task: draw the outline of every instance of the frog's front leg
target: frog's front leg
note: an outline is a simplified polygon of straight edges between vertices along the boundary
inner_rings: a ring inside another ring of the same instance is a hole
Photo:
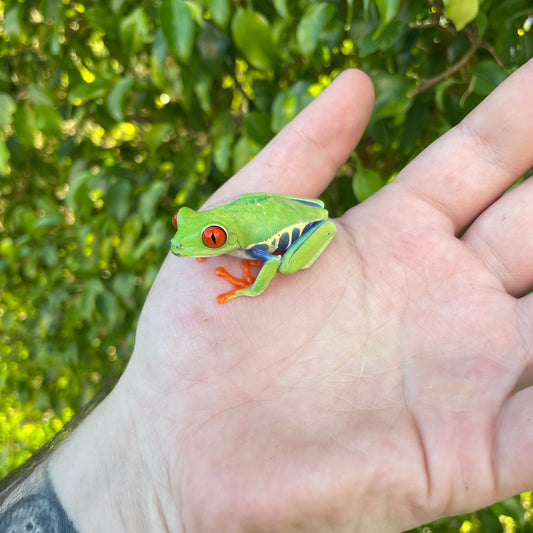
[[[218,268],[216,274],[228,280],[234,285],[234,289],[227,293],[221,295],[216,299],[220,303],[224,303],[233,298],[240,296],[256,296],[262,293],[276,274],[281,262],[281,256],[277,256],[269,254],[265,254],[260,260],[254,260],[250,261],[246,260],[242,260],[242,267],[245,274],[242,280],[234,278],[226,272],[222,272],[221,267]],[[250,263],[254,266],[262,262],[262,267],[255,279],[248,274],[246,270],[247,265],[244,263]]]
[[[217,267],[215,273],[217,276],[227,280],[233,285],[232,289],[226,293],[221,294],[217,296],[217,302],[221,304],[225,303],[229,300],[236,296],[238,291],[251,286],[255,282],[256,278],[251,274],[251,267],[257,267],[262,265],[262,261],[256,260],[243,259],[241,262],[241,266],[243,273],[243,278],[238,278],[232,275],[223,267]]]

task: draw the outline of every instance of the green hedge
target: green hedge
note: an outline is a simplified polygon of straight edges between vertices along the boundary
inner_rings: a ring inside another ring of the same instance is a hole
[[[277,0],[263,1],[185,0],[6,0],[0,6],[0,475],[12,470],[48,439],[92,396],[106,377],[120,375],[131,352],[137,316],[172,237],[171,215],[182,203],[197,207],[234,172],[242,166],[341,71],[352,66],[364,69],[372,78],[376,88],[376,107],[364,139],[323,196],[335,216],[373,193],[430,142],[455,124],[501,81],[532,55],[531,8],[530,0],[448,0],[444,2],[387,0],[339,1]],[[528,531],[530,493],[473,515],[437,522],[424,531],[515,531]]]

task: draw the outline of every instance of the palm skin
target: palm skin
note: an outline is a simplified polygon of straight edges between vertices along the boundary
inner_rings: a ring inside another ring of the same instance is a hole
[[[276,278],[259,298],[238,298],[220,306],[214,299],[227,286],[212,273],[219,264],[238,274],[238,260],[222,257],[199,263],[189,258],[167,257],[143,310],[133,359],[109,402],[127,398],[143,463],[151,476],[150,490],[169,531],[292,532],[402,531],[437,518],[479,508],[532,486],[533,468],[526,453],[533,440],[533,395],[527,373],[533,351],[533,299],[525,294],[533,285],[533,187],[531,179],[501,198],[502,193],[533,163],[533,67],[531,61],[502,85],[460,125],[428,148],[381,191],[336,221],[337,235],[311,269]],[[251,162],[218,192],[208,206],[226,203],[244,192],[262,191],[313,197],[320,194],[359,139],[370,114],[373,98],[370,81],[357,70],[345,72]]]

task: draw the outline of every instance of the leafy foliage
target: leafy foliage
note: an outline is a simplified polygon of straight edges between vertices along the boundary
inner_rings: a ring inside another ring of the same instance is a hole
[[[184,202],[195,207],[249,159],[341,71],[355,66],[369,73],[376,86],[376,106],[365,138],[324,195],[334,216],[376,191],[425,146],[456,123],[509,74],[532,55],[532,12],[529,0],[447,0],[443,4],[428,0],[272,0],[268,1],[186,0],[0,0],[0,389],[0,474],[14,468],[53,434],[93,394],[105,377],[120,374],[131,352],[137,315],[168,247],[171,213]],[[528,531],[530,494],[496,509],[441,523],[419,531],[512,531],[496,516],[505,515],[515,520],[519,531]]]

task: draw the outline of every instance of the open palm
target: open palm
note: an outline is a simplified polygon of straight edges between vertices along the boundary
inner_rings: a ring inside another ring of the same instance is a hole
[[[533,284],[533,184],[530,179],[503,197],[504,191],[533,164],[533,65],[531,61],[502,85],[461,124],[428,148],[381,191],[336,221],[337,235],[312,268],[292,275],[277,276],[259,298],[238,298],[220,306],[215,296],[229,288],[212,273],[219,264],[238,275],[238,261],[224,256],[199,263],[189,258],[167,257],[143,311],[134,355],[118,389],[132,394],[140,438],[149,443],[144,459],[158,483],[153,488],[170,531],[400,531],[439,517],[478,508],[531,486],[533,469],[526,453],[533,440],[533,395],[527,373],[533,351],[533,297],[525,295]],[[312,197],[321,193],[357,142],[370,115],[373,97],[369,80],[358,71],[345,72],[253,160],[209,200],[211,206],[232,200],[244,192],[272,192]]]

